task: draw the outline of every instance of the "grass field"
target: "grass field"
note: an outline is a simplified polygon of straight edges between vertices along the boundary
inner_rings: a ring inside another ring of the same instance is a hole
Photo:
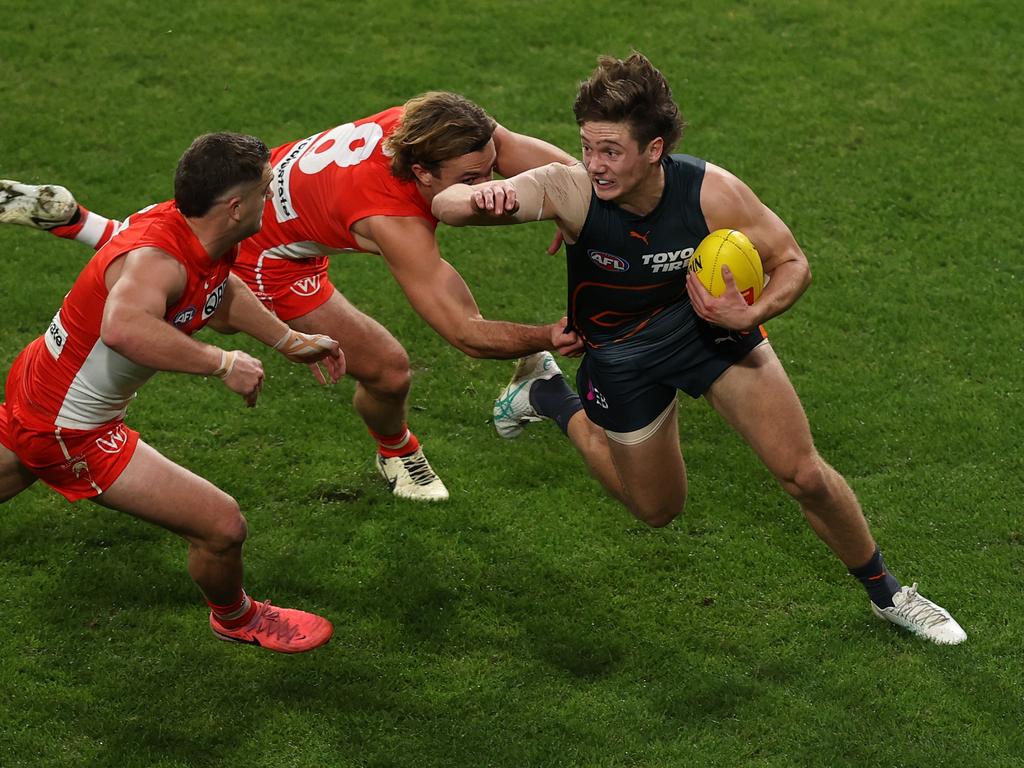
[[[0,33],[0,177],[65,183],[92,209],[119,216],[169,196],[174,163],[195,135],[219,128],[252,132],[274,145],[395,105],[429,88],[455,90],[481,103],[503,124],[578,152],[570,101],[599,54],[642,50],[667,74],[690,125],[681,148],[733,170],[788,222],[811,260],[815,285],[769,332],[807,408],[820,450],[857,490],[893,572],[951,610],[970,635],[962,647],[934,647],[872,619],[864,595],[738,438],[701,402],[682,402],[680,424],[692,491],[686,514],[665,530],[647,530],[601,493],[553,424],[534,425],[518,442],[500,441],[489,424],[490,401],[511,373],[509,363],[469,360],[445,344],[414,314],[376,256],[334,258],[331,276],[351,300],[387,325],[408,349],[416,372],[409,420],[454,495],[448,504],[425,507],[393,500],[371,466],[372,444],[350,406],[352,382],[319,392],[308,374],[248,345],[266,361],[269,379],[260,407],[250,411],[216,381],[166,374],[144,387],[128,418],[156,448],[234,494],[250,521],[246,580],[253,595],[322,612],[335,622],[335,639],[319,652],[292,658],[214,642],[199,595],[186,575],[183,543],[161,530],[88,504],[71,505],[39,484],[0,510],[0,766],[645,766],[1024,766],[1024,654],[1021,650],[1024,465],[1024,344],[1022,340],[1022,31],[1009,2],[868,1],[853,12],[826,0],[728,2],[392,3],[34,3],[7,1]],[[551,323],[564,312],[564,267],[542,252],[552,231],[541,225],[499,231],[438,229],[443,251],[466,279],[486,317]],[[89,252],[32,231],[0,227],[0,367],[44,329]]]

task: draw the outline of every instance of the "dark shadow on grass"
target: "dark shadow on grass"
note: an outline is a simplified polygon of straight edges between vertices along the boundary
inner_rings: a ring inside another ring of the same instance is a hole
[[[425,646],[433,651],[442,652],[451,639],[450,627],[455,619],[461,591],[465,591],[465,586],[460,584],[459,574],[425,543],[411,535],[401,541],[401,551],[395,550],[379,570],[377,575],[346,596],[347,608],[364,615],[379,615],[395,625],[412,643]]]
[[[122,679],[110,683],[100,716],[88,724],[107,759],[99,764],[125,765],[128,755],[139,764],[236,765],[244,754],[246,764],[268,762],[272,749],[260,735],[267,728],[280,728],[280,717],[329,717],[334,725],[354,712],[356,721],[373,718],[373,713],[400,713],[404,706],[397,681],[362,671],[356,662],[329,646],[298,657],[276,655],[259,649],[221,644],[205,638],[184,652],[147,663],[130,663]],[[343,728],[346,754],[360,747],[373,728],[366,728],[352,732]],[[330,753],[332,738],[326,733],[307,744],[313,754]],[[291,740],[310,736],[299,729]]]
[[[598,624],[591,623],[592,613],[601,604],[589,604],[586,594],[580,596],[578,585],[565,585],[575,590],[572,599],[559,600],[557,595],[544,595],[545,609],[523,622],[535,655],[549,665],[581,680],[594,681],[612,674],[618,666],[625,652],[624,642],[619,635],[623,628],[610,622]]]

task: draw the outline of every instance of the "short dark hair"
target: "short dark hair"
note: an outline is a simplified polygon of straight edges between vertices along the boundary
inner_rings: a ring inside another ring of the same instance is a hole
[[[475,103],[457,94],[448,92],[428,92],[407,101],[399,124],[385,142],[384,150],[392,156],[391,166],[392,174],[399,179],[412,181],[415,177],[411,167],[418,163],[436,176],[442,162],[482,150],[492,137],[498,123]]]
[[[179,211],[186,217],[199,217],[208,213],[215,201],[225,193],[240,184],[257,181],[262,178],[270,153],[264,142],[253,136],[229,132],[216,132],[202,135],[196,138],[181,157],[177,166],[174,182],[174,197]]]
[[[661,72],[642,54],[634,52],[624,61],[607,55],[599,57],[597,67],[588,79],[580,84],[573,108],[578,126],[588,121],[607,122],[625,122],[629,124],[631,135],[643,149],[655,138],[662,137],[667,155],[681,138],[686,124],[673,98],[671,89]]]

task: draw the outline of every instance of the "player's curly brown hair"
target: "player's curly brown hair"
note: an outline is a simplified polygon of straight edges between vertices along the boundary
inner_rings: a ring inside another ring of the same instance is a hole
[[[384,144],[384,152],[392,157],[391,166],[393,175],[401,179],[412,181],[415,177],[411,166],[418,164],[437,176],[443,161],[481,150],[493,136],[497,123],[482,108],[460,95],[448,92],[427,92],[406,102],[400,123]]]
[[[578,126],[590,121],[603,122],[625,122],[629,124],[631,135],[643,149],[655,138],[661,137],[665,144],[664,154],[669,153],[681,138],[686,124],[673,98],[671,89],[661,72],[642,54],[635,51],[625,61],[608,55],[599,57],[597,67],[588,79],[580,83],[573,109]]]

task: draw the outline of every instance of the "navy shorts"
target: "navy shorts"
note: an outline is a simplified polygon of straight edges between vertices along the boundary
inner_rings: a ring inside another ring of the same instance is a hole
[[[690,309],[690,318],[664,317],[631,339],[587,351],[577,371],[577,388],[587,416],[606,431],[628,433],[641,429],[655,420],[675,398],[679,389],[696,398],[702,396],[727,369],[744,357],[767,337],[762,328],[749,332],[730,332],[697,319]]]

